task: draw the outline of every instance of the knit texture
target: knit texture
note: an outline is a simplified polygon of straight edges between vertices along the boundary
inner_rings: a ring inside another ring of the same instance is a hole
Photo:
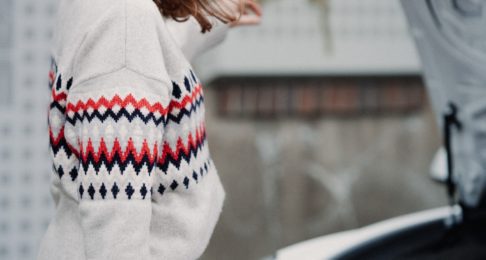
[[[207,246],[222,209],[225,193],[210,154],[206,132],[203,88],[189,62],[196,55],[220,42],[224,37],[228,27],[215,19],[215,30],[203,36],[195,19],[180,23],[161,16],[152,0],[61,0],[53,44],[49,84],[51,96],[48,117],[49,136],[53,167],[51,191],[56,205],[56,212],[42,241],[38,259],[197,259]]]

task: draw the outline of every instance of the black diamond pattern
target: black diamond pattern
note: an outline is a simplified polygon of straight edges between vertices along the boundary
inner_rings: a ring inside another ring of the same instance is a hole
[[[186,76],[184,79],[184,84],[187,91],[190,92],[191,90],[191,85],[188,78]]]
[[[67,88],[68,91],[71,87],[73,82],[73,77],[72,77],[68,80],[67,84],[66,88]]]
[[[95,190],[92,184],[91,183],[88,189],[88,193],[93,201],[94,198],[95,192]]]
[[[172,82],[173,86],[172,94],[174,97],[179,98],[181,97],[181,92],[180,88],[178,84],[174,82]]]
[[[145,199],[146,195],[148,191],[144,183],[141,189],[140,188],[140,192],[141,194],[143,199]]]
[[[183,181],[184,186],[185,184],[186,189],[188,189],[189,185],[189,178],[187,177],[185,177]]]
[[[112,193],[114,198],[116,199],[118,192],[119,194],[119,189],[116,183],[115,182],[111,190]]]
[[[102,184],[99,191],[102,197],[102,199],[106,199],[105,198],[107,191],[105,186],[103,182]]]
[[[64,176],[64,171],[62,167],[63,166],[59,166],[57,170],[57,172],[59,176],[59,178],[62,178],[63,174]]]
[[[84,191],[84,189],[82,185],[80,185],[79,190],[80,198],[82,198]]]
[[[129,183],[125,190],[126,193],[128,197],[128,199],[131,199],[132,196],[135,191],[132,186],[131,183]]]
[[[165,191],[167,189],[161,184],[160,183],[158,190],[158,191],[162,196]]]
[[[203,175],[208,173],[208,169],[209,159],[203,166],[199,168],[199,176],[197,171],[193,171],[192,175],[192,179],[197,183]],[[153,190],[151,186],[149,190],[144,182],[139,191],[143,199],[145,199],[149,191],[152,196]],[[133,187],[130,182],[125,189],[128,199],[131,199],[136,190]],[[104,183],[102,183],[99,192],[102,198],[105,199],[108,191]],[[91,199],[95,199],[94,198],[96,191],[92,183],[91,183],[87,191]],[[115,182],[111,190],[112,193],[115,200],[120,190],[118,186]],[[70,174],[73,181],[77,178],[78,172],[76,168],[73,168],[69,174]],[[190,188],[189,187],[190,181],[190,177],[186,176],[182,182],[186,189]],[[165,193],[166,189],[165,185],[159,184],[157,191],[162,195]],[[179,183],[175,180],[173,180],[169,187],[173,190],[175,190],[179,187]],[[85,189],[81,184],[79,187],[79,192],[81,199],[84,194]],[[63,174],[61,166],[57,172]]]
[[[178,187],[178,183],[174,180],[171,184],[170,187],[173,191],[174,190]]]
[[[70,171],[69,175],[70,174],[72,181],[75,181],[78,175],[78,170],[75,168],[74,168]]]
[[[62,85],[62,81],[61,74],[59,74],[56,85],[56,90],[59,91],[61,89]]]

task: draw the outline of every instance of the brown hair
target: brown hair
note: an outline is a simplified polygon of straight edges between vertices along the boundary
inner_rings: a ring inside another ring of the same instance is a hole
[[[208,16],[213,16],[225,23],[236,21],[237,17],[229,13],[228,9],[215,2],[220,0],[153,0],[163,16],[170,17],[177,21],[182,22],[187,20],[191,15],[195,18],[201,26],[201,32],[207,32],[211,30],[212,26]],[[241,11],[242,5],[241,0],[236,1],[240,3],[239,7]]]

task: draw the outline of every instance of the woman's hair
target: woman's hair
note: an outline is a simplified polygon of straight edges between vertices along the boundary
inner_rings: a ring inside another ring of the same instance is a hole
[[[191,15],[195,18],[201,26],[201,30],[203,33],[211,30],[212,26],[208,16],[213,16],[225,23],[231,22],[237,19],[234,15],[229,13],[229,9],[216,2],[217,1],[221,2],[223,0],[153,0],[158,7],[163,16],[170,17],[177,21],[182,22],[187,20]],[[240,11],[242,8],[242,0],[233,0],[234,2],[239,3]]]

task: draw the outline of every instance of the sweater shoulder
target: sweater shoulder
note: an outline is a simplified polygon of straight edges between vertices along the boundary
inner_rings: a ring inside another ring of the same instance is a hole
[[[162,44],[160,34],[164,22],[154,2],[150,0],[123,0],[109,7],[87,29],[74,56],[73,71],[75,82],[79,83],[126,68],[153,79],[160,81],[167,81],[167,75],[159,72],[165,71],[164,58],[162,51]]]

